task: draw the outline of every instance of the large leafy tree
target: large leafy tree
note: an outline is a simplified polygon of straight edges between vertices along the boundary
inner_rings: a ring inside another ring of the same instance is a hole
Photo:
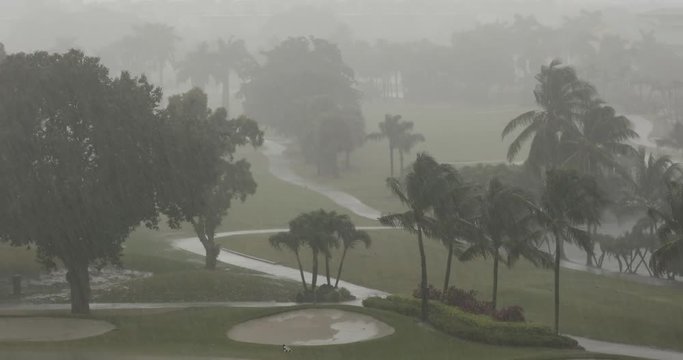
[[[540,73],[535,77],[538,83],[534,91],[535,100],[540,109],[529,111],[520,115],[508,123],[501,134],[504,138],[517,129],[523,128],[510,145],[507,155],[509,161],[515,160],[525,143],[530,142],[529,151],[526,163],[530,168],[537,172],[542,173],[542,169],[557,166],[562,163],[562,156],[560,144],[565,134],[578,132],[579,120],[586,110],[587,106],[595,101],[596,93],[593,87],[588,83],[579,79],[572,67],[562,66],[560,60],[554,60],[547,66],[543,66]]]
[[[177,76],[178,80],[184,82],[189,81],[194,88],[204,89],[208,83],[212,75],[213,68],[215,67],[215,58],[210,49],[208,43],[202,42],[197,47],[197,48],[187,53],[184,60],[180,61],[177,65]]]
[[[184,94],[171,97],[168,106],[163,112],[163,132],[160,142],[158,155],[159,179],[159,208],[168,217],[169,225],[173,228],[179,228],[184,221],[192,225],[206,251],[206,268],[214,270],[219,249],[214,240],[215,231],[227,214],[233,200],[245,201],[247,196],[255,193],[257,186],[250,171],[250,164],[244,159],[236,160],[234,154],[238,147],[247,145],[260,146],[263,142],[263,133],[256,122],[243,116],[235,119],[228,120],[224,109],[220,108],[214,111],[208,110],[206,94],[195,88]]]
[[[552,236],[555,242],[554,267],[554,332],[559,333],[560,268],[562,243],[566,241],[572,242],[585,249],[590,245],[590,234],[579,226],[587,224],[599,224],[601,212],[607,201],[593,176],[583,174],[571,169],[552,169],[546,172],[544,189],[539,203],[535,210],[539,224]]]
[[[244,107],[247,114],[274,128],[283,134],[296,140],[310,163],[337,163],[336,155],[359,146],[362,141],[351,141],[363,136],[339,136],[329,142],[328,134],[339,132],[353,134],[363,130],[363,120],[359,93],[355,88],[354,72],[345,64],[338,47],[322,39],[299,37],[285,40],[273,49],[265,52],[265,63],[252,71],[247,82],[243,84],[240,94],[244,99]],[[335,175],[335,167],[331,167],[325,175]],[[342,139],[348,141],[342,147],[339,143]]]
[[[424,236],[428,234],[437,235],[429,229],[435,228],[434,208],[445,194],[450,193],[452,187],[456,184],[457,173],[454,168],[449,165],[437,163],[432,157],[424,153],[420,153],[404,179],[391,178],[387,179],[387,185],[391,191],[408,209],[403,212],[384,215],[379,220],[383,225],[401,228],[417,236],[420,259],[420,268],[421,278],[420,282],[421,298],[421,320],[428,321],[428,297],[427,290],[428,286],[427,263],[424,246]]]
[[[142,79],[134,78],[126,73],[117,78],[110,78],[107,69],[95,58],[87,57],[78,50],[62,54],[33,53],[9,55],[0,66],[0,190],[0,238],[15,245],[33,245],[37,247],[39,260],[50,267],[60,262],[66,269],[71,296],[71,310],[75,313],[88,313],[90,296],[89,266],[119,262],[123,242],[132,230],[143,221],[153,227],[157,218],[154,183],[156,178],[153,154],[155,137],[159,136],[157,109],[162,93]]]
[[[535,222],[531,197],[526,192],[519,188],[506,186],[495,177],[489,181],[486,191],[478,197],[477,215],[472,227],[471,244],[460,256],[461,260],[466,261],[478,256],[485,257],[490,256],[493,260],[493,278],[492,305],[495,310],[497,303],[498,277],[499,264],[501,261],[511,267],[521,256],[537,266],[551,267],[552,261],[551,256],[539,249],[539,243],[542,237],[542,233]]]

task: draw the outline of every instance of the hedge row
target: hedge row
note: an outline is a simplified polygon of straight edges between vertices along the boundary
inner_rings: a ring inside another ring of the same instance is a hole
[[[437,329],[451,335],[464,339],[496,345],[545,347],[558,348],[578,348],[578,344],[575,340],[568,337],[556,335],[547,327],[538,324],[509,322],[498,322],[485,315],[469,314],[457,308],[431,301],[429,305],[429,321]],[[363,306],[390,311],[417,318],[420,314],[420,301],[416,299],[411,299],[395,296],[384,298],[374,297],[363,300]]]

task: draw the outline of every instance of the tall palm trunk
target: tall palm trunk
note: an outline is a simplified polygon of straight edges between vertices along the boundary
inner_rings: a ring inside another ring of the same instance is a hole
[[[448,254],[446,267],[445,278],[442,293],[442,300],[446,300],[446,297],[449,286],[451,271],[452,262],[453,254],[453,242],[452,238],[450,242],[449,240],[448,249]]]
[[[222,105],[226,110],[229,119],[230,117],[230,100],[231,102],[230,95],[230,78],[229,69],[227,74],[225,80],[222,84]]]
[[[417,227],[418,243],[420,255],[421,267],[421,282],[420,284],[422,300],[421,301],[421,320],[427,323],[428,319],[428,296],[427,292],[428,288],[427,281],[427,272],[426,259],[423,240],[423,235],[422,228],[419,224]]]
[[[313,272],[312,279],[312,291],[315,292],[316,287],[317,283],[318,271],[318,255],[317,251],[313,251],[313,261],[312,274]]]
[[[308,289],[304,274],[303,269],[303,268],[298,251],[295,251],[295,253],[299,269],[302,282],[304,289],[304,291],[307,291]]]
[[[399,174],[402,175],[404,170],[404,159],[403,152],[400,148],[399,151],[399,164],[400,162]]]
[[[331,256],[325,255],[325,270],[327,285],[331,286],[330,269],[329,263],[330,257]]]
[[[336,278],[334,287],[337,288],[340,280],[343,266],[348,247],[345,246],[343,250],[342,257],[341,257],[338,269],[338,273]]]
[[[390,143],[389,147],[390,159],[390,176],[393,177],[394,175],[394,149],[392,145]]]
[[[559,292],[560,272],[561,251],[563,242],[562,239],[557,232],[554,233],[556,246],[555,253],[554,276],[554,329],[556,334],[559,334],[559,308],[560,296]]]
[[[498,278],[499,258],[498,249],[496,249],[494,254],[493,275],[493,279],[492,300],[492,306],[494,310],[496,309],[497,305],[497,298]]]

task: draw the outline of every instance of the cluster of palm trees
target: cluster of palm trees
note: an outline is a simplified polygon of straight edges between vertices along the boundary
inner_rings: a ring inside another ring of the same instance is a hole
[[[404,165],[404,154],[409,153],[417,143],[425,141],[424,135],[412,132],[414,125],[412,121],[403,121],[401,115],[385,114],[385,120],[378,125],[379,131],[367,135],[367,139],[372,140],[377,140],[388,139],[390,166],[390,176],[394,177],[394,158],[395,150],[398,150],[399,156],[399,172],[403,175]]]
[[[289,222],[289,231],[277,233],[269,238],[270,244],[277,249],[286,249],[294,253],[296,257],[304,291],[315,293],[318,280],[320,255],[324,258],[324,273],[327,285],[338,288],[346,255],[349,250],[360,244],[369,247],[371,243],[371,239],[367,232],[357,229],[348,216],[331,211],[326,211],[321,209],[299,215]],[[307,284],[301,260],[301,252],[306,246],[311,250],[312,258],[312,276],[310,288]],[[330,264],[333,254],[333,250],[341,247],[342,252],[334,285],[332,283]]]
[[[524,258],[537,266],[549,267],[554,264],[555,274],[555,330],[559,328],[559,248],[565,240],[584,245],[590,237],[589,233],[578,226],[598,222],[600,212],[605,204],[605,198],[593,178],[571,169],[554,169],[546,171],[545,182],[540,199],[535,200],[533,196],[519,188],[509,186],[494,178],[483,188],[464,182],[456,169],[447,164],[441,164],[427,154],[420,153],[410,169],[403,178],[388,178],[387,184],[391,191],[407,208],[404,212],[384,215],[380,219],[381,224],[401,228],[417,235],[420,256],[422,305],[421,318],[428,321],[428,281],[424,237],[439,239],[448,249],[444,289],[448,289],[452,258],[455,254],[462,262],[477,257],[491,257],[493,261],[493,293],[492,304],[495,308],[497,300],[498,268],[500,262],[512,267],[519,258]],[[556,243],[555,259],[539,248],[541,244],[548,237]]]
[[[681,185],[670,183],[668,198],[662,194],[678,168],[668,157],[657,157],[633,148],[627,141],[637,137],[628,120],[603,103],[592,85],[580,79],[572,68],[553,61],[536,76],[538,83],[534,93],[539,109],[527,112],[510,121],[503,131],[503,138],[518,128],[523,128],[509,146],[508,157],[511,161],[519,155],[525,143],[530,142],[526,168],[540,177],[543,186],[532,194],[520,188],[509,186],[494,177],[484,187],[465,183],[453,167],[439,163],[427,154],[421,154],[404,177],[387,179],[390,190],[407,208],[405,212],[385,215],[379,219],[383,224],[402,228],[417,235],[421,266],[422,318],[427,321],[427,277],[423,237],[440,239],[448,250],[444,291],[449,287],[452,257],[465,261],[477,257],[490,257],[493,261],[493,292],[492,305],[496,307],[499,262],[511,266],[521,257],[537,266],[554,267],[555,330],[559,332],[559,298],[560,268],[564,242],[570,242],[587,251],[589,264],[594,257],[594,243],[603,212],[610,204],[622,209],[632,206],[643,215],[648,214],[664,245],[652,254],[651,264],[656,274],[681,268],[683,243],[683,202]],[[623,191],[604,192],[605,184],[618,185]],[[555,249],[545,252],[540,249],[543,242],[554,243]],[[387,117],[386,124],[393,120]]]

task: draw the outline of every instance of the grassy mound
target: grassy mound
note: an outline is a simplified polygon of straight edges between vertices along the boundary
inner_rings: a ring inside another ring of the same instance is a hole
[[[496,345],[544,347],[561,348],[578,348],[577,342],[570,338],[556,335],[548,328],[539,324],[527,323],[498,322],[485,315],[478,315],[467,313],[457,308],[448,306],[437,302],[430,302],[429,309],[430,322],[437,329],[454,336],[469,340]],[[410,316],[420,316],[420,300],[404,298],[396,296],[391,296],[387,298],[370,298],[363,301],[364,306],[391,311]]]
[[[288,302],[293,300],[299,287],[297,282],[269,278],[264,276],[252,274],[221,270],[210,271],[206,270],[187,270],[182,271],[159,273],[147,278],[133,280],[122,286],[105,292],[97,296],[96,301],[101,302],[179,302],[202,301],[273,301]]]

